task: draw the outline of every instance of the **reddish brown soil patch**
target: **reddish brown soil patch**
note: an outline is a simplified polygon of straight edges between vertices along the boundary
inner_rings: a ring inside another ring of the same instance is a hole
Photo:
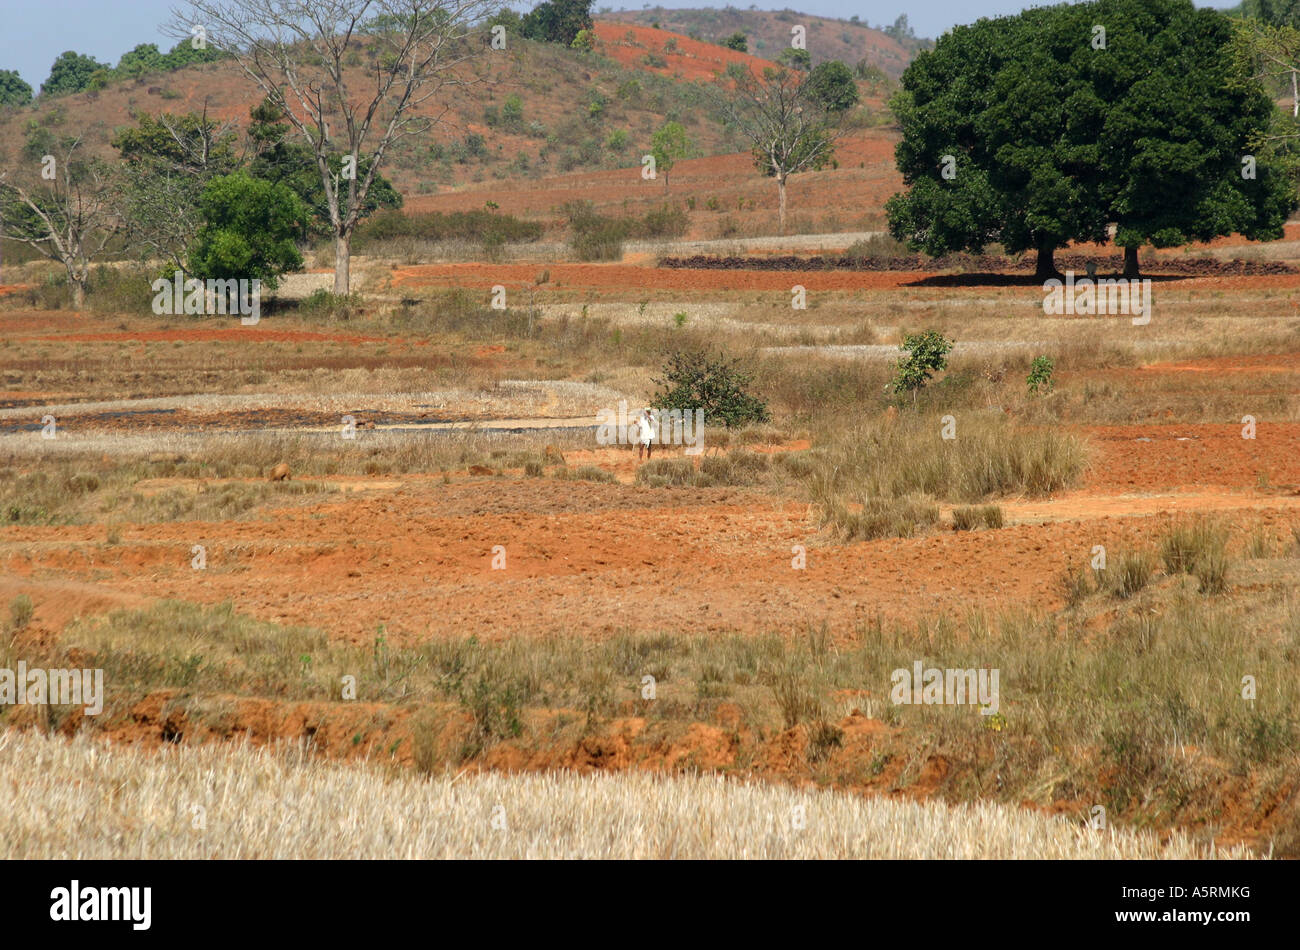
[[[919,273],[794,271],[733,271],[670,269],[639,267],[622,264],[550,264],[551,283],[546,286],[558,289],[602,288],[643,291],[648,290],[777,290],[788,293],[792,283],[802,283],[818,291],[895,289],[928,275]],[[432,264],[393,269],[393,286],[414,286],[481,288],[485,295],[493,284],[532,284],[537,272],[536,265]]]
[[[392,638],[406,642],[472,633],[491,640],[547,633],[604,637],[620,631],[793,631],[824,620],[840,636],[878,616],[904,622],[916,616],[1056,603],[1060,567],[1084,557],[1093,544],[1122,544],[1153,534],[1164,522],[1156,517],[1011,525],[1005,529],[841,545],[827,542],[816,530],[805,505],[770,501],[750,492],[722,489],[682,491],[533,479],[460,476],[448,485],[436,479],[393,478],[402,489],[350,494],[346,501],[281,509],[273,520],[124,526],[120,544],[104,547],[102,527],[9,527],[0,532],[4,570],[40,576],[51,570],[134,594],[174,597],[210,603],[231,599],[237,608],[267,620],[320,626],[337,637],[368,643],[380,623]],[[197,574],[189,567],[190,545],[202,542],[208,546],[208,570]],[[791,569],[792,546],[807,546],[807,570]],[[506,570],[492,570],[492,548],[507,548]],[[1271,511],[1259,515],[1289,525],[1290,511]]]
[[[763,68],[772,68],[773,62],[715,44],[698,41],[686,36],[664,30],[596,20],[594,29],[599,51],[624,65],[687,81],[709,81],[733,63],[749,67],[756,75],[761,75]],[[645,61],[648,54],[653,54],[666,62],[666,66],[652,66]]]
[[[1203,486],[1252,490],[1264,484],[1280,491],[1300,491],[1300,423],[1258,421],[1255,440],[1242,439],[1242,424],[1226,425],[1203,424],[1092,426],[1081,430],[1093,443],[1095,458],[1085,483],[1088,490],[1115,493],[1141,491],[1156,491]]]

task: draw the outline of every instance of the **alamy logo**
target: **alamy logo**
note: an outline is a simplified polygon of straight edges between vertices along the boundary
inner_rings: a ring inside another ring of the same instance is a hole
[[[50,919],[56,921],[131,921],[134,930],[141,931],[151,929],[151,887],[81,887],[79,881],[74,879],[69,887],[55,887],[50,894],[51,900]]]
[[[18,661],[17,670],[0,668],[0,705],[82,705],[85,715],[97,715],[103,710],[103,669],[29,669],[24,661]]]
[[[703,439],[704,409],[648,409],[629,418],[627,401],[620,401],[617,410],[603,409],[597,413],[597,441],[599,445],[644,444],[648,438],[655,445],[683,445],[685,455],[698,455],[704,451]]]
[[[1152,310],[1151,279],[1103,278],[1086,277],[1076,280],[1073,271],[1067,271],[1064,282],[1056,278],[1049,279],[1043,284],[1044,295],[1043,312],[1048,315],[1132,315],[1134,325],[1144,325],[1150,322]]]
[[[152,304],[154,315],[222,315],[239,313],[243,325],[255,325],[260,319],[261,279],[230,279],[201,281],[196,278],[184,279],[182,271],[176,270],[172,282],[160,277],[150,285],[155,295]]]
[[[999,709],[999,669],[955,669],[923,668],[921,661],[916,661],[911,672],[905,668],[895,669],[891,675],[891,699],[894,704],[959,705],[981,705],[981,715],[995,715]]]

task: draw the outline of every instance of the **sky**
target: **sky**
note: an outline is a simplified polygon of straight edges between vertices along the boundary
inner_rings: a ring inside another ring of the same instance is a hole
[[[74,50],[115,66],[121,55],[140,43],[154,42],[164,51],[175,44],[161,33],[158,26],[168,20],[172,7],[185,9],[186,4],[173,0],[0,0],[0,69],[16,69],[35,91],[48,76],[51,64],[64,50]],[[906,13],[916,35],[934,38],[955,24],[974,21],[980,17],[1013,13],[1035,4],[1017,0],[798,0],[752,0],[761,9],[793,9],[817,15],[847,19],[853,15],[872,25],[892,24],[900,13]],[[594,8],[640,9],[641,5],[614,0],[595,0]],[[667,0],[656,5],[687,8],[726,5],[715,3]],[[1199,0],[1198,6],[1232,6],[1233,0],[1211,3]],[[749,1],[732,0],[734,6],[749,7]],[[527,9],[531,3],[515,3],[514,7]]]

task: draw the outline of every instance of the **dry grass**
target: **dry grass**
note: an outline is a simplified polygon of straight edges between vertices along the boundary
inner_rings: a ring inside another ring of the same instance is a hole
[[[986,804],[953,807],[738,783],[714,776],[666,778],[645,774],[575,776],[571,774],[395,777],[373,767],[325,764],[298,750],[275,753],[239,747],[196,747],[150,753],[134,748],[12,732],[0,736],[0,769],[24,781],[0,784],[0,843],[10,859],[428,859],[824,859],[1199,859],[1249,857],[1245,850],[1207,850],[1176,834],[1163,846],[1152,833],[1101,832],[1020,809]]]
[[[907,409],[895,419],[882,418],[833,433],[811,453],[810,492],[821,509],[821,519],[843,537],[867,539],[890,536],[909,536],[939,520],[934,499],[971,502],[1012,494],[1043,495],[1072,485],[1084,472],[1087,456],[1082,440],[1057,431],[1016,426],[991,413],[965,412],[954,415],[955,439],[944,439],[941,419]],[[972,526],[977,519],[989,527],[1001,526],[998,506],[988,505],[974,513],[959,509],[953,514],[959,528]]]

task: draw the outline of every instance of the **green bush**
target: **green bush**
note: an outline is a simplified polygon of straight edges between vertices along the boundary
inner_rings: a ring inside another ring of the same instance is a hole
[[[765,401],[748,392],[753,376],[739,369],[737,362],[722,355],[713,356],[704,350],[673,352],[664,367],[663,378],[652,380],[660,388],[651,403],[656,408],[688,411],[703,410],[705,424],[731,428],[749,423],[762,423],[770,421],[770,412]]]
[[[1054,386],[1053,376],[1054,370],[1054,363],[1049,357],[1041,355],[1034,358],[1031,364],[1030,371],[1026,380],[1030,394],[1041,395],[1051,392]]]

